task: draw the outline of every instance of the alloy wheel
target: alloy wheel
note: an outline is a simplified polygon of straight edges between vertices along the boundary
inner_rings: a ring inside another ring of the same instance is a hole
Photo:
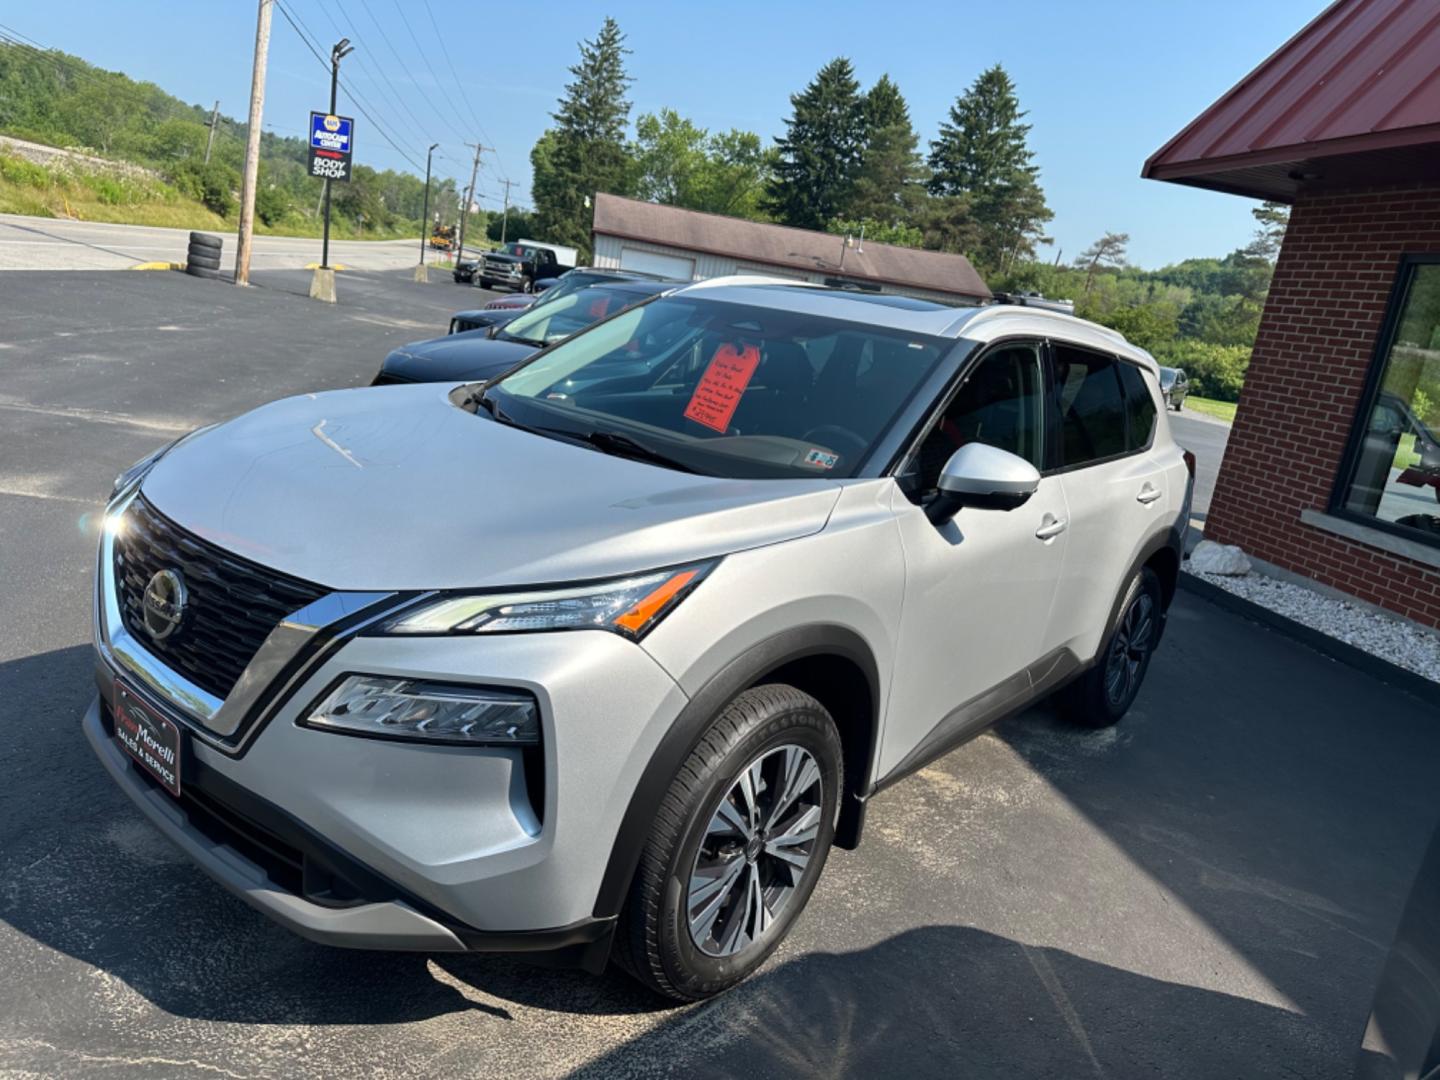
[[[1105,691],[1110,704],[1117,708],[1128,703],[1137,691],[1146,658],[1154,644],[1155,628],[1155,600],[1149,591],[1142,589],[1127,608],[1113,637],[1107,659],[1105,677]]]
[[[799,746],[788,744],[765,751],[744,768],[712,812],[689,878],[686,911],[692,941],[701,952],[714,957],[733,957],[766,937],[788,906],[813,856],[822,818],[823,790],[821,769],[813,754]]]

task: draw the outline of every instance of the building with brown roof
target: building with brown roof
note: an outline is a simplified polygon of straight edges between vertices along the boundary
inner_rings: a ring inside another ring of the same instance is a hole
[[[1148,160],[1143,176],[1292,204],[1292,210],[1205,529],[1206,538],[1240,545],[1257,558],[1430,625],[1440,626],[1440,218],[1440,10],[1434,0],[1338,0]]]
[[[593,227],[594,265],[648,271],[691,281],[739,273],[756,273],[912,296],[952,304],[978,304],[991,298],[991,292],[965,256],[896,246],[812,231],[677,208],[602,193],[595,196]]]

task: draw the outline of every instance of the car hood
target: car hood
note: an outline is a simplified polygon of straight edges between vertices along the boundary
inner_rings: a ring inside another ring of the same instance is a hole
[[[223,548],[277,570],[336,589],[377,591],[508,586],[601,578],[696,560],[806,536],[823,528],[839,494],[839,484],[825,480],[733,480],[688,474],[536,435],[452,405],[447,385],[336,391],[281,400],[196,435],[162,458],[142,483],[143,497],[177,525]]]
[[[536,351],[534,346],[488,337],[489,329],[483,328],[404,345],[391,352],[384,362],[382,370],[410,381],[423,382],[452,382],[489,379],[512,367]]]

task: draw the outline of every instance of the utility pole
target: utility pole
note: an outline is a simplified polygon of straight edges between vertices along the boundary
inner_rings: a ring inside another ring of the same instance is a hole
[[[476,180],[482,151],[494,148],[486,148],[479,144],[465,144],[474,148],[475,152],[470,183],[462,209],[459,238],[456,261],[463,260],[465,232],[469,209],[473,202]]]
[[[210,161],[212,148],[215,135],[216,127],[218,123],[218,110],[219,102],[217,98],[210,122],[208,126],[209,130],[204,158],[204,164],[208,165]]]
[[[239,228],[234,280],[237,285],[248,285],[261,130],[262,126],[265,78],[271,26],[273,0],[259,0],[250,104],[248,118],[247,143],[242,182]]]
[[[332,75],[330,91],[329,112],[331,116],[335,115],[337,106],[338,69],[340,60],[354,50],[347,38],[343,38],[332,47]],[[323,229],[321,271],[330,269],[328,258],[330,229],[331,180],[328,176],[324,179],[323,204]]]
[[[434,151],[440,144],[436,143],[430,146],[427,152],[427,160],[423,210],[422,215],[422,235],[420,241],[420,248],[419,269],[416,274],[416,281],[426,281],[426,275],[424,270],[426,249],[429,237],[430,227],[428,206],[429,202],[431,177],[431,165]]]
[[[506,240],[508,224],[508,214],[509,192],[511,187],[516,183],[508,178],[500,182],[503,183],[505,189],[504,202],[504,209],[502,219],[502,235],[500,241],[503,247]]]

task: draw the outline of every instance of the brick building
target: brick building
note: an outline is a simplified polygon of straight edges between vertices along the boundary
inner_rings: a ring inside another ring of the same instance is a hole
[[[1440,182],[1440,22],[1434,0],[1338,0],[1146,162],[1143,176],[1291,204],[1291,215],[1205,529],[1206,538],[1240,545],[1253,556],[1432,626],[1440,626]]]

